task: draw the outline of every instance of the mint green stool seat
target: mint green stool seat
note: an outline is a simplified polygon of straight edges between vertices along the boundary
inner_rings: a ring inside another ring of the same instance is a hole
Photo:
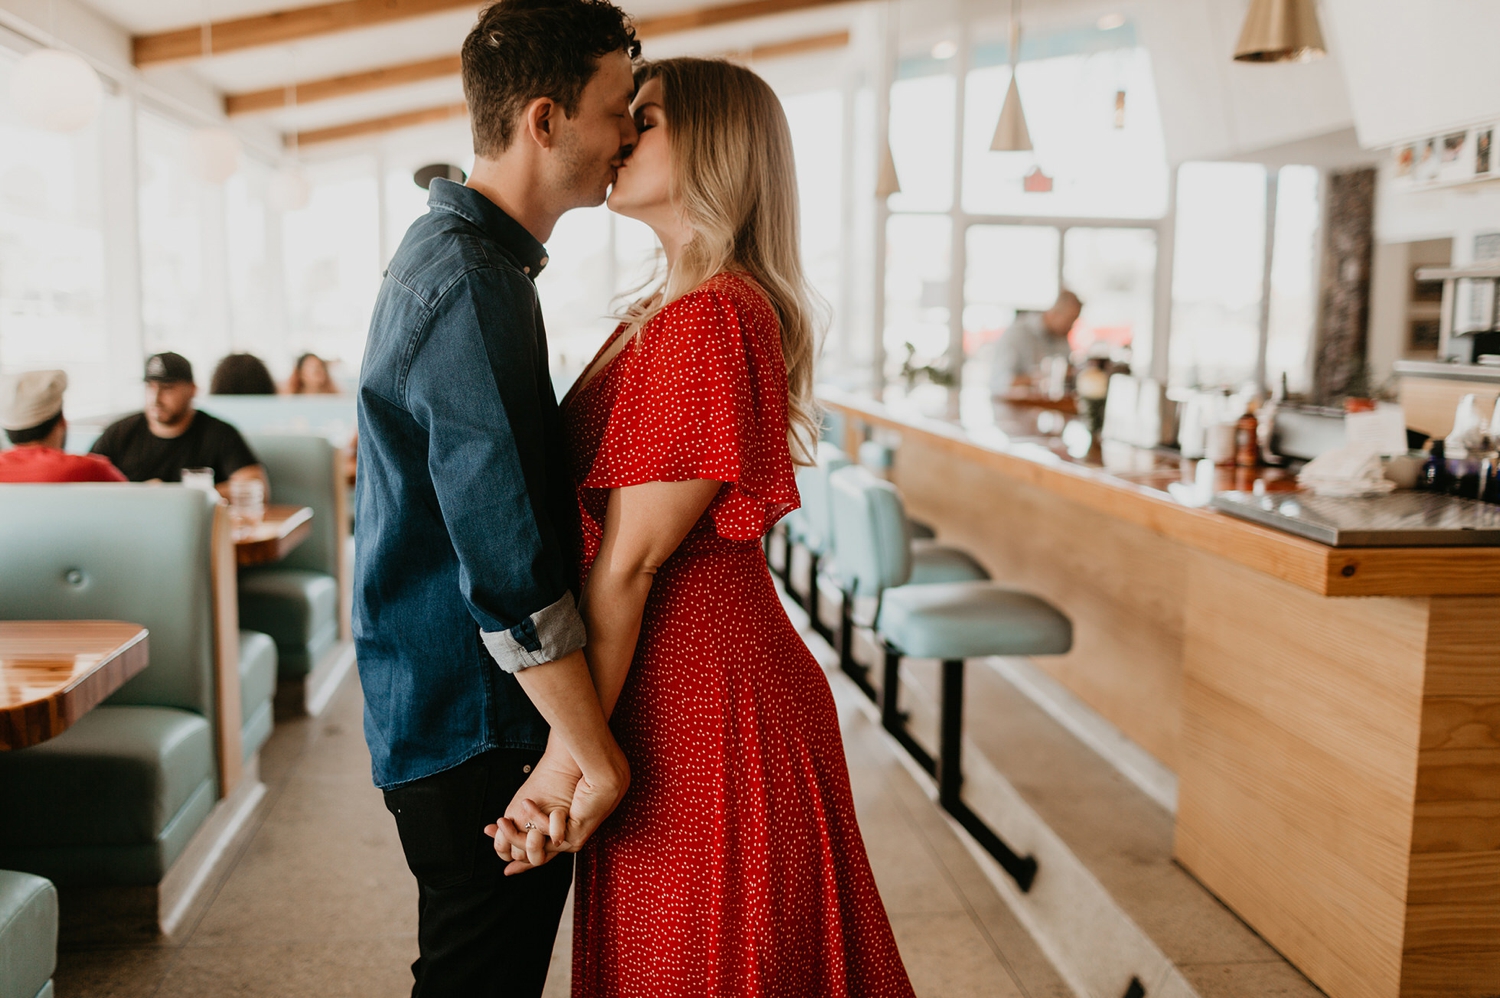
[[[1071,621],[1045,600],[992,583],[955,582],[924,585],[907,585],[885,591],[875,629],[887,642],[907,656],[949,660],[995,655],[1065,654],[1072,646]]]
[[[1043,599],[984,580],[912,584],[914,556],[902,501],[895,487],[863,467],[847,467],[830,476],[837,552],[846,591],[879,598],[874,630],[886,653],[879,700],[883,725],[938,782],[939,802],[1003,866],[1023,892],[1029,890],[1038,869],[1034,858],[1017,856],[961,799],[961,753],[965,659],[981,656],[1063,654],[1072,648],[1072,628],[1069,619]],[[942,660],[938,749],[935,757],[910,734],[899,706],[900,662],[904,655]],[[871,684],[853,664],[844,666],[873,698]]]
[[[260,632],[241,630],[239,637],[239,670],[241,686],[242,752],[244,758],[248,759],[259,750],[271,733],[274,726],[273,700],[278,679],[276,646],[272,637]]]
[[[963,550],[928,539],[914,538],[911,542],[911,570],[907,585],[911,586],[955,582],[986,580],[991,576],[972,556]]]
[[[208,720],[194,713],[166,706],[98,706],[57,737],[27,749],[0,753],[0,794],[6,819],[0,822],[0,867],[26,869],[60,884],[154,884],[159,882],[213,806],[218,794],[213,737]]]
[[[336,643],[338,635],[338,588],[333,576],[318,571],[286,568],[241,573],[239,592],[240,622],[243,628],[265,633],[273,639],[277,650],[279,675],[283,678],[299,678],[307,675],[320,656]]]
[[[54,886],[43,877],[0,869],[0,998],[46,998],[51,995],[51,976],[55,970],[59,917],[58,895]]]

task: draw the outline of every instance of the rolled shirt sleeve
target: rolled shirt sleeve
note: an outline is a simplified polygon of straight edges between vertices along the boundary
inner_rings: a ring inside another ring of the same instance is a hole
[[[495,268],[470,272],[445,293],[409,367],[406,388],[408,409],[428,433],[428,464],[436,500],[460,564],[459,586],[487,649],[501,670],[512,673],[561,658],[583,647],[586,634],[571,586],[573,554],[547,513],[542,406],[556,401],[542,397],[535,371],[545,370],[545,347],[533,290],[526,279]]]

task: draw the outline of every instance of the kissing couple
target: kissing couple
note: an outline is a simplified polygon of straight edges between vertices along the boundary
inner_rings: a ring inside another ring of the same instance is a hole
[[[481,12],[461,51],[476,160],[467,184],[433,180],[427,214],[413,223],[390,263],[376,303],[360,378],[354,627],[373,770],[419,888],[419,951],[412,994],[421,998],[541,995],[568,887],[574,887],[572,994],[577,998],[912,997],[858,829],[834,703],[826,678],[782,609],[760,545],[766,530],[799,504],[793,471],[816,447],[814,307],[799,255],[797,188],[789,126],[774,91],[750,70],[719,60],[642,61],[629,17],[606,0],[500,0]],[[650,225],[665,251],[665,280],[634,305],[561,403],[555,400],[535,279],[548,260],[543,244],[564,212],[607,201],[612,210]]]

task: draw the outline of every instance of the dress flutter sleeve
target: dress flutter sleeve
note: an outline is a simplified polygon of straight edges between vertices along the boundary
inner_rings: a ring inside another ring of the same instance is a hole
[[[747,298],[748,288],[724,289],[719,279],[667,306],[641,331],[610,415],[599,451],[581,486],[591,489],[613,489],[654,481],[718,480],[726,484],[709,508],[717,534],[728,539],[747,540],[761,537],[779,518],[799,505],[787,437],[787,383],[776,320],[768,305]]]

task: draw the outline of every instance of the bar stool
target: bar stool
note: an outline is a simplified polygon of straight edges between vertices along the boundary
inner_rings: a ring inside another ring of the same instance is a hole
[[[911,584],[912,561],[902,501],[895,487],[860,467],[847,467],[830,475],[832,517],[841,579],[847,591],[880,599],[873,627],[885,653],[883,686],[879,700],[883,725],[938,782],[940,805],[957,819],[1026,891],[1037,872],[1035,859],[1018,857],[961,799],[961,746],[965,660],[992,655],[1041,655],[1066,653],[1072,646],[1071,620],[1043,599],[984,580]],[[940,734],[936,759],[911,737],[899,705],[899,669],[902,656],[941,659]]]
[[[792,515],[800,515],[797,521],[788,528],[788,535],[809,552],[808,588],[806,594],[798,594],[791,583],[789,567],[784,579],[788,593],[808,612],[811,627],[830,644],[834,639],[832,631],[821,619],[818,612],[818,582],[824,563],[832,554],[832,527],[828,493],[828,477],[832,472],[848,465],[850,460],[841,449],[826,441],[819,441],[815,465],[801,469],[797,472],[797,485],[802,507]]]

